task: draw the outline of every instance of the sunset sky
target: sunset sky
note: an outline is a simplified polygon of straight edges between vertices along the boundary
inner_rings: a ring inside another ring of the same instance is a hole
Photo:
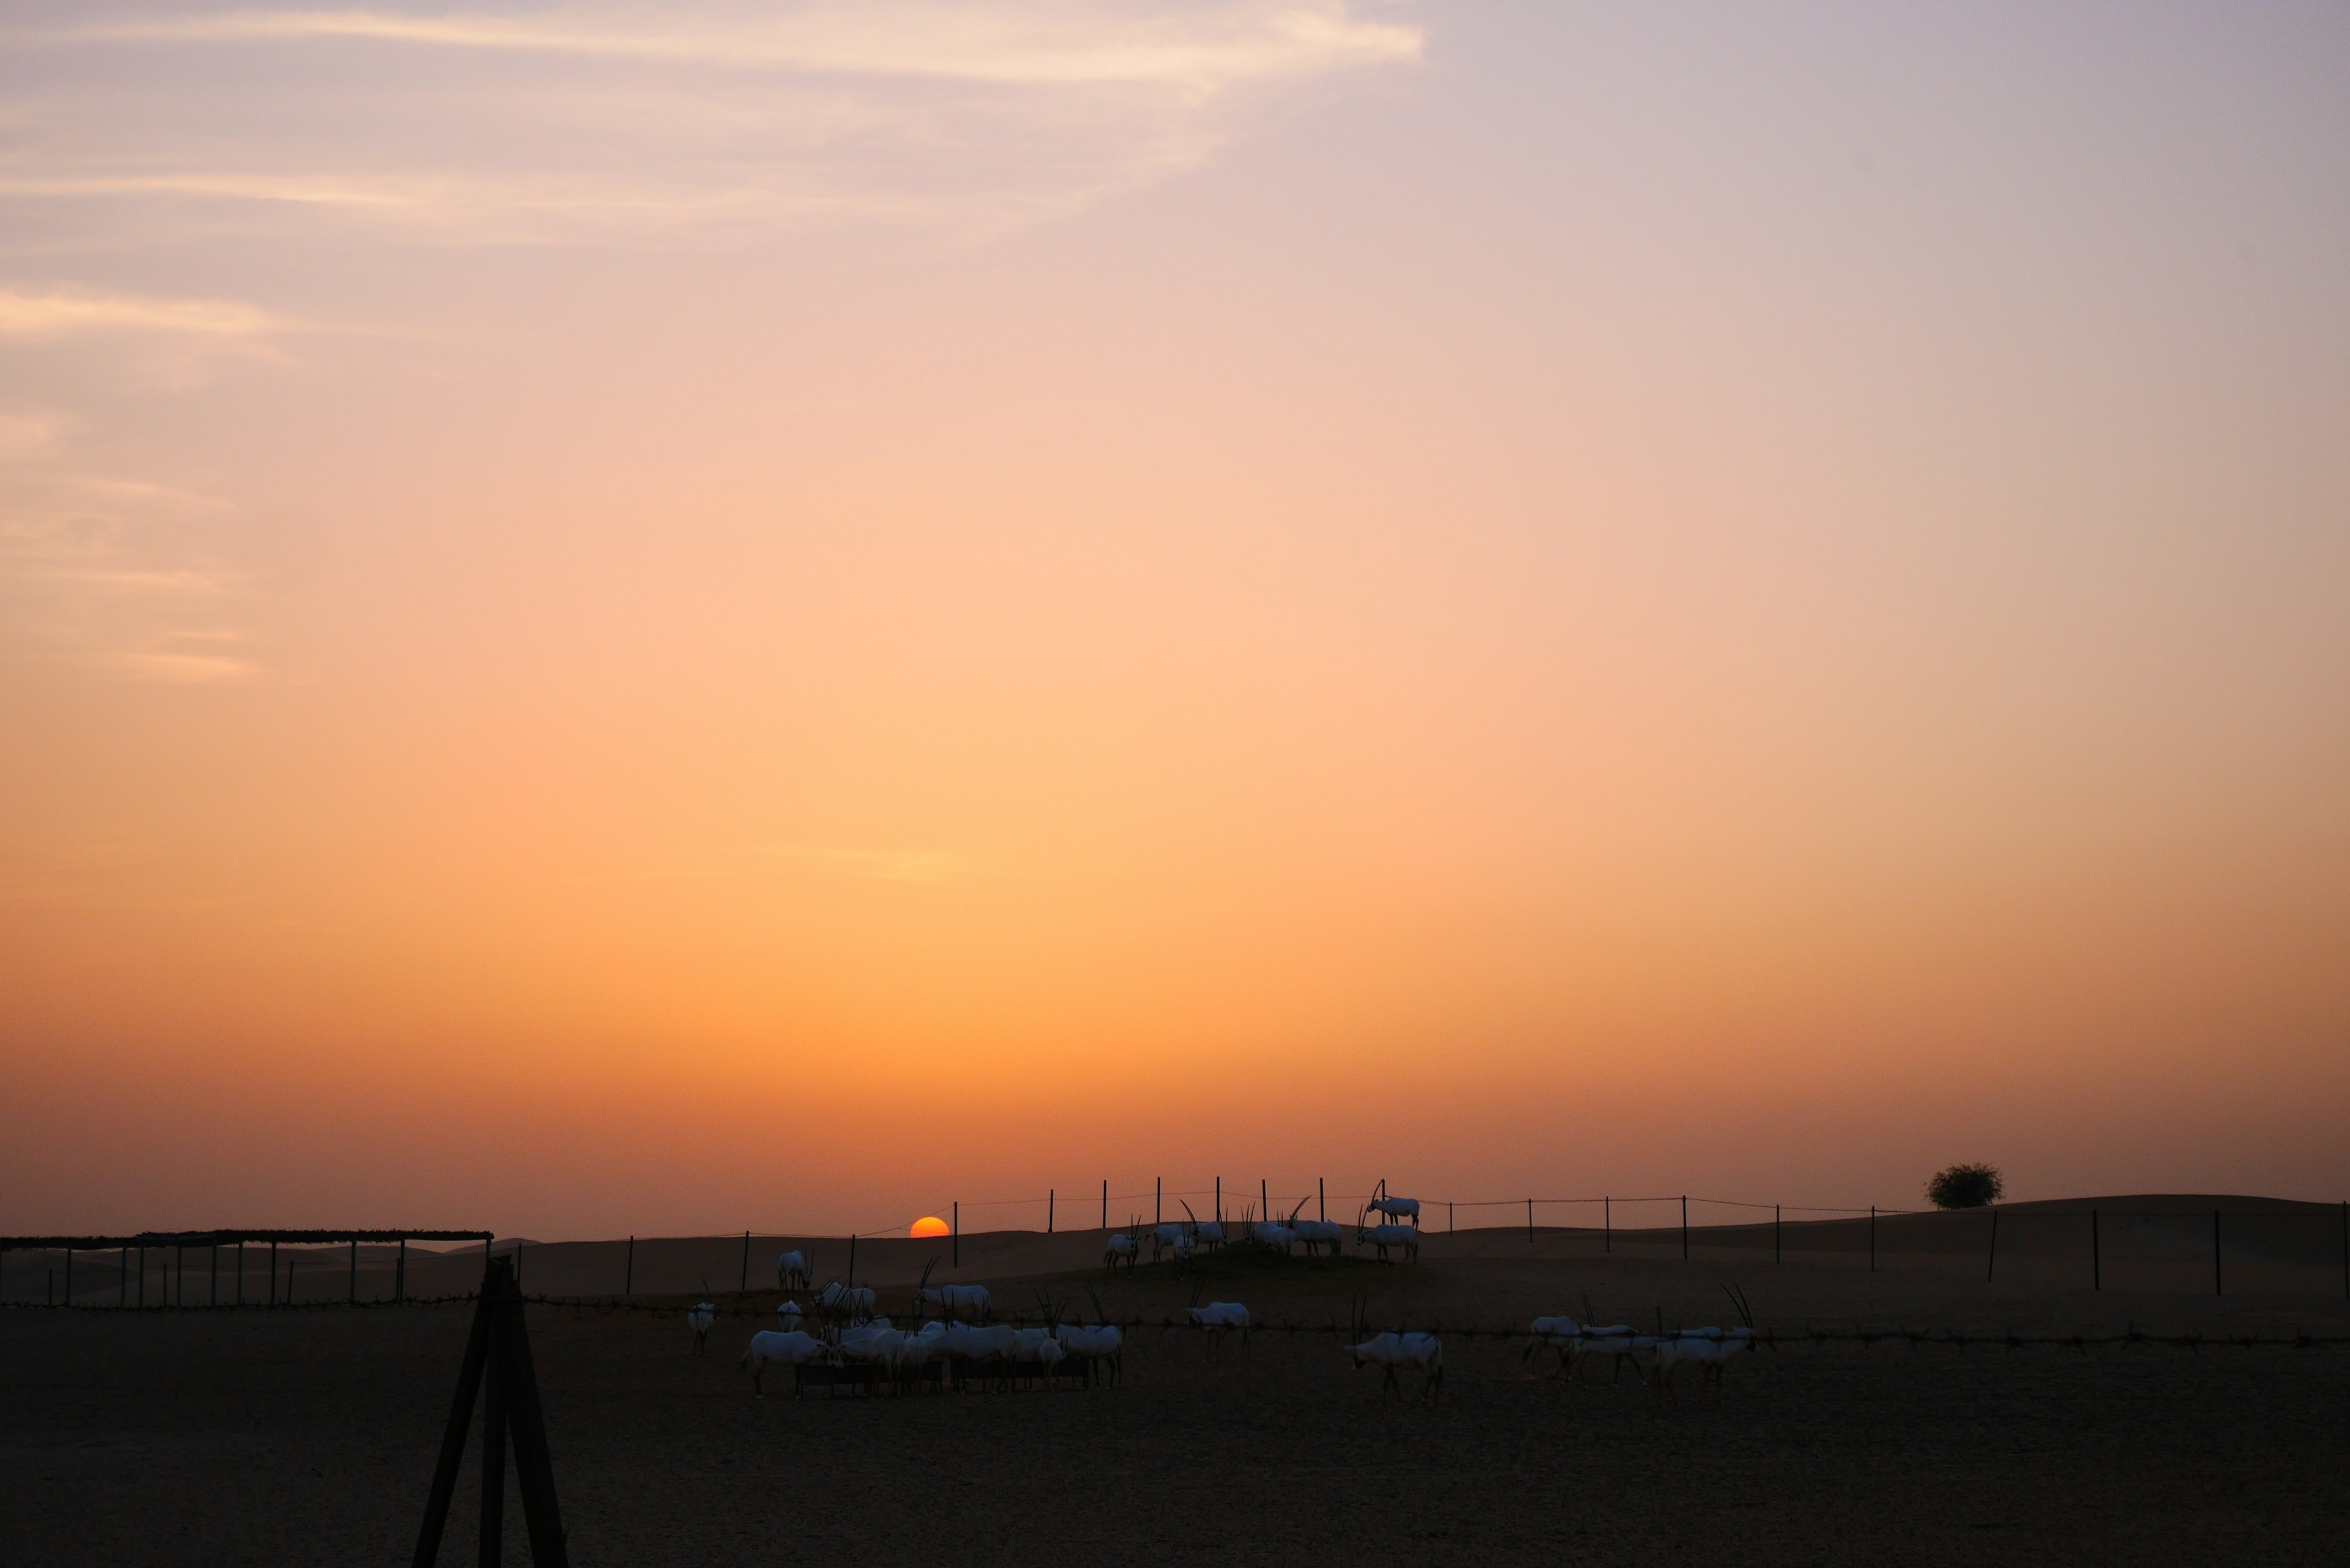
[[[2350,1197],[2350,9],[2304,5],[1720,6],[1037,0],[373,5],[359,9],[8,0],[0,29],[0,1231],[314,1224],[477,1226],[538,1236],[872,1227],[987,1198],[1227,1181],[1472,1197],[1684,1190],[1789,1203],[1907,1205],[1936,1165],[1991,1159],[2022,1198],[2162,1189]]]

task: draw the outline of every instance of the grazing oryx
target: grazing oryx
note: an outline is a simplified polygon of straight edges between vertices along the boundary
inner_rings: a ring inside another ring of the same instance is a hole
[[[796,1366],[827,1360],[832,1349],[821,1340],[803,1332],[764,1331],[754,1334],[740,1366],[751,1372],[755,1396],[763,1396],[763,1373],[768,1366]]]
[[[985,1323],[991,1314],[991,1294],[984,1285],[951,1285],[922,1289],[918,1292],[920,1304],[926,1309],[935,1305],[948,1320]]]
[[[947,1354],[955,1359],[979,1361],[1012,1358],[1016,1347],[1015,1330],[1008,1325],[982,1327],[957,1323],[946,1325],[943,1341]]]
[[[1639,1357],[1658,1343],[1653,1336],[1634,1335],[1626,1325],[1613,1325],[1605,1329],[1587,1329],[1570,1354],[1561,1371],[1572,1371],[1579,1383],[1584,1378],[1582,1368],[1586,1362],[1604,1360],[1611,1365],[1610,1385],[1628,1365],[1638,1380],[1643,1376]]]
[[[1153,1262],[1159,1262],[1162,1252],[1174,1249],[1186,1236],[1185,1227],[1177,1221],[1156,1224],[1149,1234]]]
[[[1701,1384],[1711,1384],[1719,1402],[1723,1371],[1731,1356],[1755,1348],[1749,1330],[1735,1330],[1709,1336],[1688,1335],[1665,1339],[1656,1346],[1657,1386],[1661,1401],[1678,1405],[1677,1376],[1694,1369]]]
[[[1593,1353],[1596,1342],[1630,1338],[1632,1331],[1628,1325],[1584,1326],[1569,1316],[1561,1315],[1535,1318],[1531,1324],[1532,1340],[1523,1355],[1538,1366],[1544,1354],[1555,1351],[1559,1363],[1553,1375],[1561,1377],[1575,1368],[1586,1355]]]
[[[811,1288],[808,1256],[805,1251],[795,1250],[780,1253],[777,1265],[778,1290],[787,1291]]]
[[[1286,1256],[1299,1239],[1297,1231],[1287,1224],[1266,1220],[1253,1223],[1248,1227],[1247,1239],[1252,1245],[1276,1251]]]
[[[1544,1354],[1555,1352],[1559,1359],[1554,1376],[1563,1375],[1585,1335],[1585,1331],[1573,1318],[1563,1315],[1535,1317],[1531,1325],[1532,1337],[1523,1358],[1535,1363],[1538,1373]]]
[[[991,1293],[986,1286],[949,1284],[932,1289],[926,1284],[936,1263],[934,1258],[925,1268],[916,1293],[918,1316],[926,1315],[928,1308],[938,1307],[942,1317],[950,1320],[985,1323],[991,1314]]]
[[[1417,1260],[1419,1247],[1419,1232],[1415,1228],[1392,1224],[1382,1224],[1378,1226],[1356,1228],[1356,1242],[1358,1247],[1367,1246],[1376,1250],[1381,1262],[1388,1262],[1388,1248],[1400,1246],[1408,1260]]]
[[[816,1304],[825,1317],[860,1322],[871,1317],[875,1302],[875,1293],[871,1287],[851,1287],[836,1279],[830,1282],[816,1294]]]
[[[1424,1377],[1423,1397],[1434,1404],[1443,1374],[1441,1341],[1436,1336],[1426,1333],[1402,1333],[1387,1332],[1350,1346],[1357,1370],[1367,1365],[1379,1366],[1384,1371],[1381,1397],[1383,1404],[1388,1391],[1394,1390],[1399,1402],[1402,1397],[1397,1374],[1405,1366],[1417,1367]]]
[[[1409,1219],[1415,1229],[1419,1225],[1421,1205],[1419,1199],[1384,1196],[1371,1199],[1367,1207],[1391,1221]]]
[[[1101,1364],[1107,1380],[1114,1384],[1121,1374],[1123,1337],[1121,1330],[1114,1325],[1093,1326],[1063,1324],[1055,1331],[1057,1341],[1067,1355]]]
[[[1107,1241],[1105,1254],[1106,1268],[1113,1272],[1123,1263],[1129,1271],[1137,1264],[1139,1250],[1136,1237],[1132,1232],[1112,1234]]]
[[[1724,1288],[1744,1321],[1741,1327],[1726,1330],[1715,1327],[1687,1330],[1658,1343],[1656,1356],[1658,1391],[1661,1401],[1679,1405],[1677,1376],[1694,1370],[1701,1385],[1711,1384],[1718,1402],[1721,1393],[1722,1375],[1731,1357],[1753,1349],[1755,1330],[1750,1304],[1742,1292],[1731,1286]]]
[[[1182,1203],[1190,1221],[1184,1228],[1186,1233],[1196,1247],[1213,1251],[1222,1248],[1227,1240],[1221,1220],[1201,1222],[1191,1210],[1187,1200]]]
[[[1244,1357],[1249,1350],[1251,1321],[1249,1309],[1244,1304],[1230,1303],[1211,1303],[1207,1305],[1186,1308],[1191,1324],[1205,1330],[1208,1334],[1208,1357],[1213,1360],[1224,1334],[1237,1332]]]
[[[1338,1257],[1344,1237],[1344,1227],[1338,1222],[1307,1221],[1292,1218],[1290,1227],[1310,1257],[1319,1249],[1326,1248],[1332,1257]]]
[[[713,1302],[704,1301],[691,1308],[687,1315],[693,1334],[693,1354],[698,1356],[705,1354],[707,1338],[715,1319],[716,1310]]]
[[[789,1332],[797,1330],[804,1316],[803,1310],[795,1301],[787,1299],[778,1306],[777,1314],[783,1331]]]

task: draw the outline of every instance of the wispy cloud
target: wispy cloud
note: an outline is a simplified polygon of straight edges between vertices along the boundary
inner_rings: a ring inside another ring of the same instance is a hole
[[[156,298],[76,290],[30,294],[0,287],[0,337],[45,340],[84,332],[146,332],[214,338],[250,339],[278,327],[266,312],[250,305],[227,301]]]
[[[74,452],[70,422],[46,412],[0,412],[0,613],[11,635],[41,652],[139,680],[187,684],[236,679],[254,672],[244,632],[227,618],[244,578],[205,547],[206,535],[233,510],[218,497],[167,483],[94,471]]]
[[[576,5],[525,13],[421,16],[365,11],[282,11],[87,25],[61,36],[93,42],[229,42],[358,39],[415,47],[579,56],[714,67],[1054,85],[1157,83],[1209,92],[1235,83],[1412,59],[1421,49],[1417,28],[1358,18],[1339,0],[1179,5],[1149,10],[1095,4],[857,0],[790,8],[687,5],[650,8]]]
[[[0,39],[54,59],[49,86],[23,96],[16,134],[0,146],[0,204],[18,209],[26,234],[50,221],[78,233],[118,225],[149,239],[218,222],[373,223],[436,242],[497,244],[883,223],[993,229],[1036,220],[1212,160],[1246,132],[1255,110],[1318,80],[1419,57],[1418,28],[1361,16],[1344,0],[1236,0],[1080,5],[1060,0],[819,0],[806,5],[563,5],[420,16],[393,7],[265,10],[175,17],[77,14],[61,25],[0,29]],[[234,59],[234,70],[188,69],[195,59]]]

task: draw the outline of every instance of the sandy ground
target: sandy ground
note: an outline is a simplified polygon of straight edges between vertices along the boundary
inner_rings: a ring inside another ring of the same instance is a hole
[[[1567,1386],[1527,1376],[1515,1346],[1454,1337],[1441,1404],[1381,1405],[1375,1373],[1353,1373],[1336,1341],[1316,1332],[1260,1334],[1248,1358],[1211,1365],[1190,1334],[1139,1334],[1121,1388],[887,1399],[753,1397],[733,1357],[761,1318],[728,1316],[696,1360],[678,1305],[632,1314],[533,1308],[531,1327],[573,1560],[584,1564],[1097,1563],[1113,1554],[1155,1563],[1523,1562],[1817,1563],[2300,1562],[2334,1558],[2350,1501],[2350,1351],[2122,1349],[2093,1353],[1807,1346],[1741,1357],[1719,1403],[1666,1409],[1645,1386]],[[408,1559],[468,1319],[464,1306],[355,1311],[0,1314],[0,1516],[12,1562],[392,1563]],[[1766,1326],[1910,1324],[1965,1330],[2350,1333],[2340,1293],[2216,1299],[2175,1292],[2067,1291],[1950,1272],[1877,1273],[1832,1262],[1574,1255],[1498,1232],[1458,1237],[1414,1266],[1216,1263],[1203,1279],[993,1271],[999,1302],[1025,1305],[1039,1286],[1082,1302],[1091,1282],[1115,1314],[1172,1315],[1200,1289],[1277,1322],[1341,1319],[1359,1290],[1380,1323],[1500,1324],[1591,1303],[1603,1320],[1721,1322],[1725,1282],[1743,1284]],[[470,1464],[443,1561],[471,1553],[478,1502]],[[525,1561],[517,1503],[509,1496],[509,1562]],[[1044,1239],[1005,1239],[996,1261],[1034,1254]]]

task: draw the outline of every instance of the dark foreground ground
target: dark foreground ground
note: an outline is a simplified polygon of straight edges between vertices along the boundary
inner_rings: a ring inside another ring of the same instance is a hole
[[[532,1332],[573,1562],[592,1564],[1199,1563],[2204,1563],[2341,1562],[2350,1501],[2350,1350],[2128,1348],[2079,1353],[1811,1345],[1740,1358],[1721,1403],[1672,1410],[1632,1383],[1579,1387],[1528,1376],[1513,1345],[1453,1337],[1441,1405],[1388,1405],[1325,1334],[1260,1334],[1248,1361],[1210,1366],[1193,1337],[1139,1334],[1119,1389],[890,1399],[754,1398],[733,1359],[758,1321],[722,1320],[708,1359],[692,1359],[681,1317],[532,1309]],[[290,1312],[0,1314],[0,1551],[11,1563],[393,1563],[408,1560],[466,1328],[467,1307]],[[2200,1301],[2176,1295],[2002,1295],[1981,1283],[1857,1277],[1848,1270],[1460,1257],[1409,1267],[1230,1265],[1208,1277],[1208,1296],[1248,1301],[1263,1320],[1345,1318],[1350,1292],[1367,1287],[1380,1322],[1503,1324],[1593,1301],[1604,1321],[1721,1322],[1723,1281],[1743,1282],[1766,1326],[1900,1324],[1964,1329],[2350,1333],[2340,1300]],[[1102,1291],[1112,1313],[1174,1314],[1193,1284],[1149,1273]],[[478,1501],[470,1463],[442,1561],[470,1560]],[[508,1563],[526,1562],[517,1504],[510,1495]],[[1006,1308],[1032,1302],[1026,1286],[997,1285]]]

